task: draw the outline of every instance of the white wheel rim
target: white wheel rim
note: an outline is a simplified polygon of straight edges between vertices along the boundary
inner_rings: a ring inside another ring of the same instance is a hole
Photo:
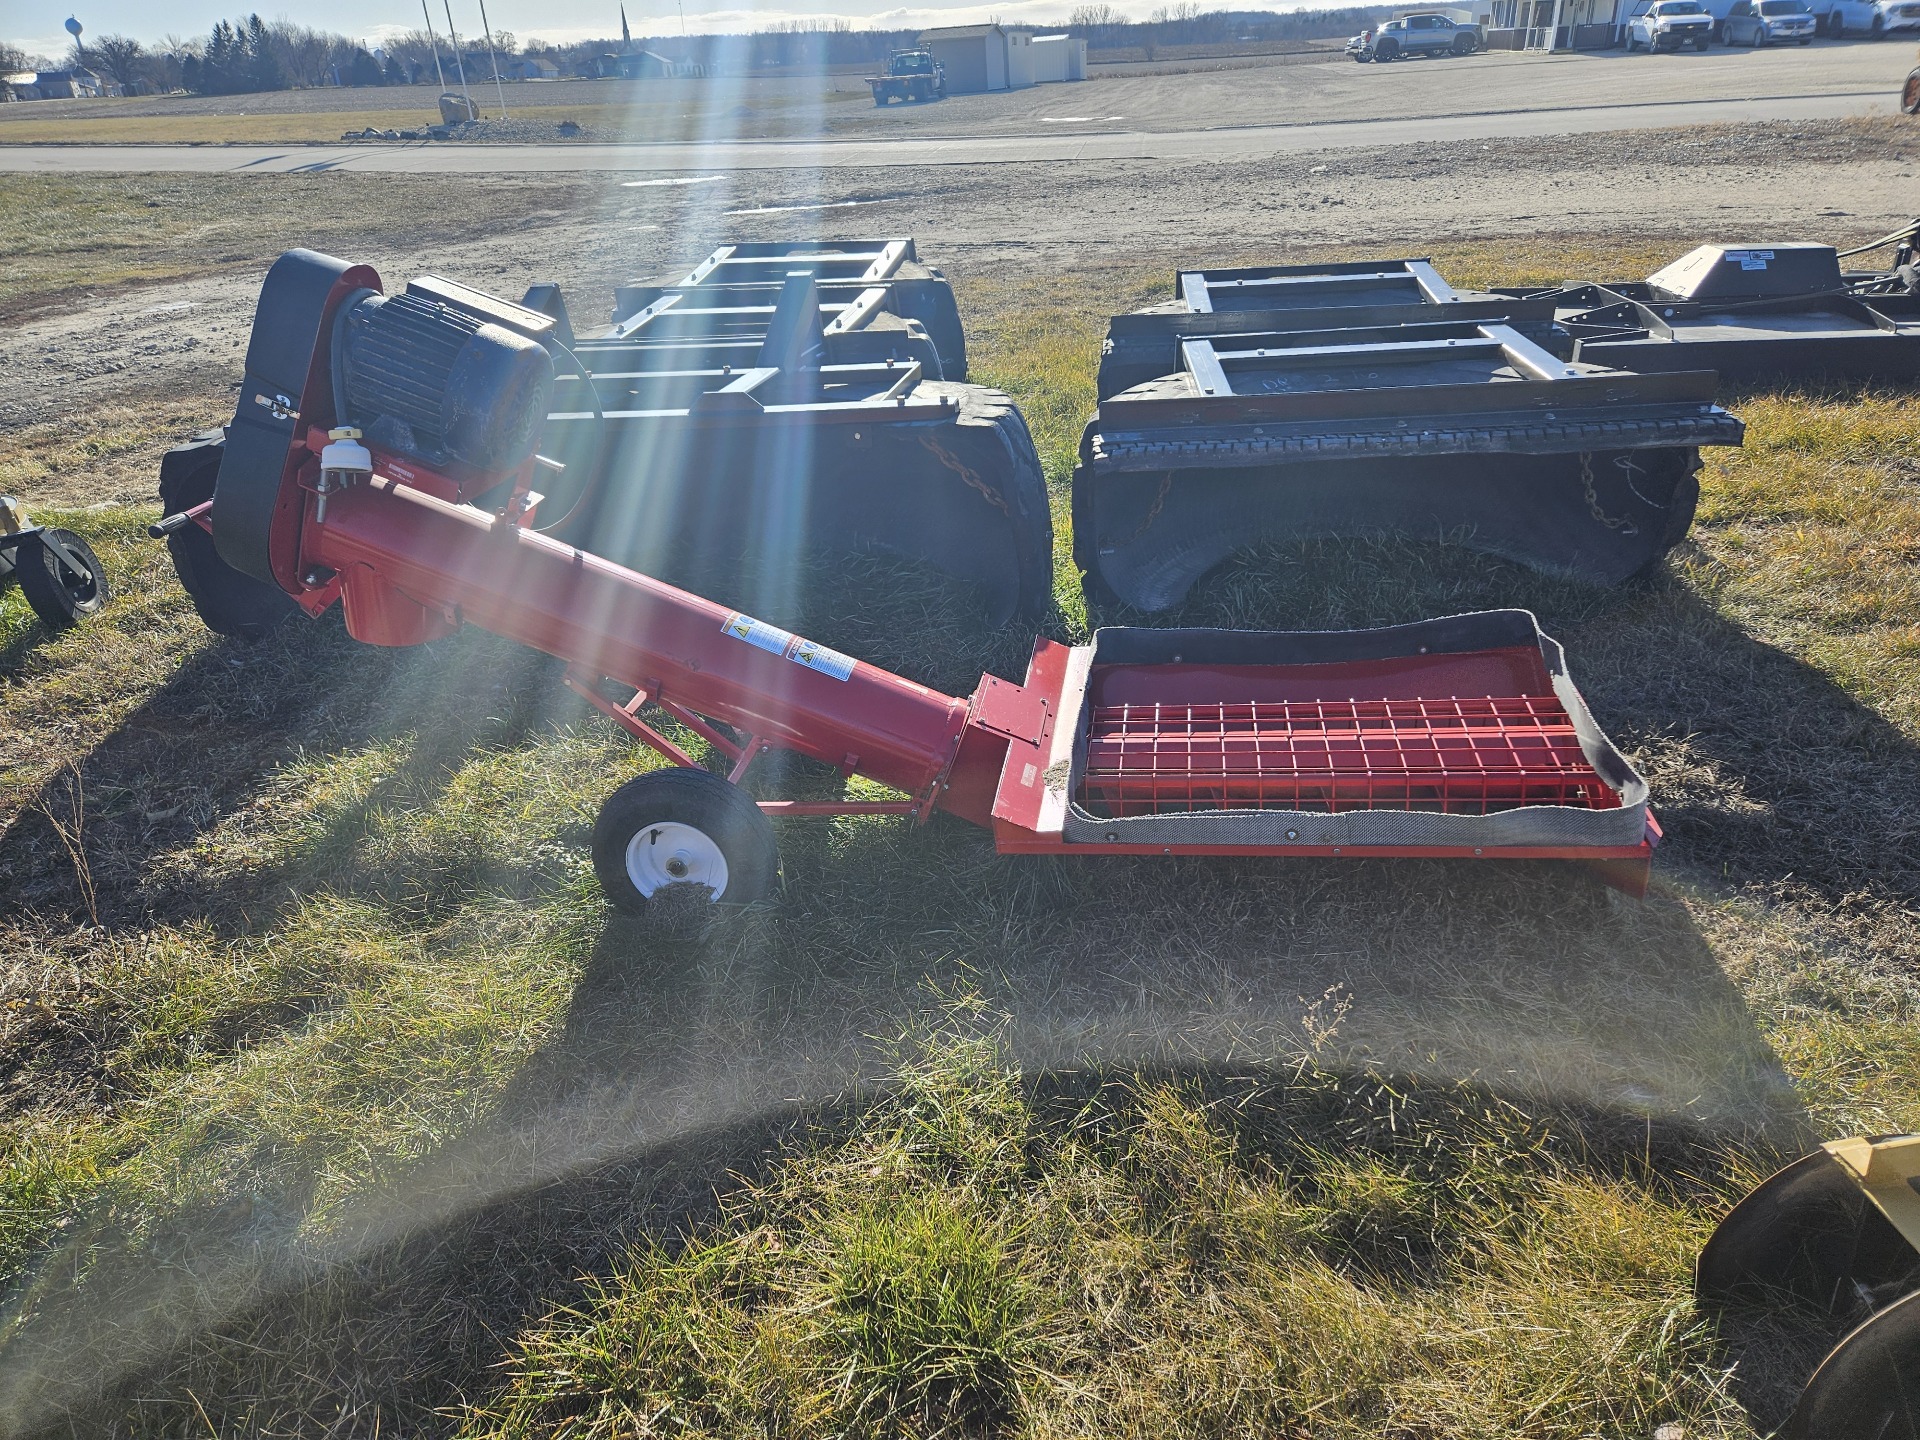
[[[650,898],[658,891],[673,884],[691,884],[706,887],[714,901],[722,898],[728,883],[728,867],[721,849],[704,831],[679,822],[665,822],[642,828],[628,842],[625,859],[627,876],[640,895]]]

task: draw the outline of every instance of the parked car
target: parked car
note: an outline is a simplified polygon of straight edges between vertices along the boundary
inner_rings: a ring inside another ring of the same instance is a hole
[[[1350,39],[1345,52],[1358,63],[1373,61],[1384,62],[1403,57],[1447,55],[1460,56],[1473,54],[1483,46],[1483,35],[1478,24],[1460,24],[1441,14],[1416,14],[1385,22]]]
[[[1920,0],[1899,0],[1899,3],[1884,3],[1879,7],[1883,18],[1883,33],[1920,30]]]
[[[1649,51],[1672,51],[1691,45],[1695,50],[1704,51],[1708,48],[1714,26],[1713,18],[1701,0],[1658,0],[1633,15],[1628,25],[1626,47],[1630,53],[1643,48]]]
[[[1816,22],[1806,0],[1735,0],[1722,24],[1723,38],[1727,46],[1746,45],[1758,47],[1769,43],[1791,41],[1804,45],[1810,44],[1815,36]]]
[[[1889,28],[1889,11],[1905,8],[1898,0],[1890,4],[1882,0],[1809,0],[1809,8],[1816,20],[1818,33],[1834,38],[1857,34],[1878,40]]]

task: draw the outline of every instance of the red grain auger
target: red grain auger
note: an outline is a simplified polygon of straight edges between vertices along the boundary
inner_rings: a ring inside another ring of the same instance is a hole
[[[166,535],[184,583],[213,629],[247,634],[291,603],[315,617],[338,602],[352,636],[382,646],[421,644],[469,623],[564,659],[568,685],[673,764],[622,785],[604,804],[594,831],[594,863],[610,902],[632,912],[672,883],[697,883],[728,903],[759,899],[778,877],[771,816],[950,813],[992,830],[1003,853],[1439,857],[1583,860],[1638,894],[1657,835],[1642,779],[1600,731],[1568,678],[1560,649],[1524,611],[1497,611],[1361,632],[1287,633],[1186,629],[1102,629],[1084,646],[1037,639],[1023,684],[987,675],[965,699],[938,692],[616,564],[542,512],[543,435],[556,373],[570,358],[550,316],[432,277],[387,296],[372,268],[294,250],[276,262],[262,290],[233,424],[167,456],[162,478]],[[757,756],[791,750],[898,790],[899,800],[758,801],[737,786]],[[673,718],[725,757],[723,776],[648,722],[650,713]]]

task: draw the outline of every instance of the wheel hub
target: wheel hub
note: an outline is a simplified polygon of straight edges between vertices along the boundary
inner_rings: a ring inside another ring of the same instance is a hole
[[[665,822],[640,829],[627,844],[626,866],[629,879],[640,894],[649,897],[669,885],[692,884],[707,888],[713,901],[723,897],[728,883],[728,865],[718,845],[703,830],[679,822]]]

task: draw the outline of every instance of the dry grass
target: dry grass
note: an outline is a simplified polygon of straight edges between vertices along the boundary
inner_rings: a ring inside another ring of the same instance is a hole
[[[250,177],[238,185],[225,175],[0,175],[0,318],[8,319],[73,297],[243,266],[256,267],[294,245],[325,248],[345,237],[360,237],[395,214],[408,215],[409,235],[421,243],[496,232],[531,210],[571,205],[587,186],[581,179],[507,178],[488,184],[485,205],[475,209],[472,187],[427,176],[364,177],[323,174]]]
[[[1690,1257],[1727,1198],[1810,1135],[1920,1127],[1914,815],[1920,807],[1909,588],[1898,565],[1860,574],[1847,555],[1903,555],[1909,396],[1744,396],[1749,450],[1710,458],[1697,542],[1655,583],[1599,594],[1435,546],[1318,544],[1255,555],[1209,579],[1171,622],[1336,626],[1524,602],[1563,640],[1598,716],[1650,772],[1669,835],[1653,899],[1635,906],[1556,866],[1009,860],[967,826],[864,819],[789,823],[779,900],[667,935],[609,916],[593,888],[583,838],[600,796],[647,761],[559,690],[554,665],[476,633],[399,654],[354,646],[330,620],[244,647],[204,635],[132,508],[67,514],[107,559],[119,596],[85,629],[54,639],[0,594],[0,1059],[0,1265],[12,1289],[0,1350],[0,1429],[21,1433],[424,1434],[1224,1434],[1633,1437],[1665,1421],[1745,1440],[1769,1426],[1819,1337],[1806,1323],[1712,1325],[1687,1302]],[[1067,281],[964,286],[979,375],[1016,393],[1063,490],[1105,312],[1159,291],[1166,277],[1121,269]],[[980,636],[957,599],[909,574],[861,566],[811,573],[791,618],[825,641],[956,689],[985,667],[1017,675],[1024,636]],[[99,915],[46,811],[71,817],[73,765],[85,791],[78,843]],[[1444,268],[1467,283],[1499,276],[1496,247],[1450,247]],[[1063,574],[1058,635],[1092,623]],[[1592,263],[1574,240],[1525,279]],[[10,436],[0,464],[38,464]]]
[[[0,144],[337,144],[346,133],[363,129],[420,129],[440,122],[434,94],[408,108],[290,111],[253,108],[244,112],[104,115],[0,119]],[[550,129],[570,120],[597,140],[628,139],[654,142],[703,139],[717,132],[740,138],[808,133],[819,126],[824,110],[871,101],[864,87],[858,91],[828,89],[815,96],[773,96],[720,91],[661,100],[555,105],[525,104],[512,92],[507,112],[512,120]],[[499,115],[488,85],[471,89],[484,117]]]

